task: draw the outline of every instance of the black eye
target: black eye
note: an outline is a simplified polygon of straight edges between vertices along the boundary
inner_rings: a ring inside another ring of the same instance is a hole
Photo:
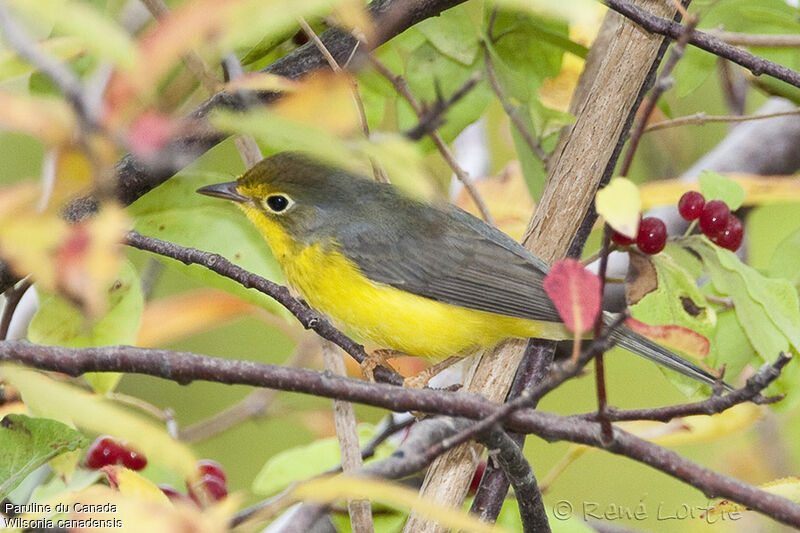
[[[284,196],[280,195],[273,195],[266,198],[266,203],[270,210],[277,213],[284,211],[288,207],[290,202],[288,198]]]

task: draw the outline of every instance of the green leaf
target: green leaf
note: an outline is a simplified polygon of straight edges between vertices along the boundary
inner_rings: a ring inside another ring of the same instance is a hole
[[[50,378],[40,372],[9,364],[2,364],[0,368],[0,373],[5,381],[18,389],[26,406],[33,414],[71,425],[91,434],[108,434],[128,442],[146,456],[149,464],[160,465],[178,473],[183,479],[195,474],[196,459],[187,445],[172,438],[162,423],[131,409],[127,406],[68,383]]]
[[[296,29],[298,17],[319,16],[327,12],[343,0],[294,0],[290,2],[278,1],[248,0],[235,7],[232,14],[226,22],[224,32],[219,38],[219,46],[222,50],[239,48],[245,46],[251,46],[253,42],[266,41],[274,37],[279,39],[289,31]]]
[[[717,325],[712,346],[712,351],[707,362],[714,368],[720,368],[724,363],[726,376],[736,376],[752,361],[756,353],[735,313],[731,310],[718,313],[717,318]]]
[[[137,56],[137,49],[131,37],[121,26],[86,3],[63,0],[38,0],[34,2],[15,0],[13,5],[30,17],[54,25],[57,32],[78,38],[88,50],[97,56],[124,68],[132,66]]]
[[[28,475],[47,461],[62,453],[84,447],[88,444],[87,439],[77,431],[64,424],[50,419],[34,418],[18,414],[9,414],[0,421],[0,501]]]
[[[199,187],[210,184],[231,181],[233,176],[210,172],[185,171],[179,174],[132,204],[129,209],[134,218],[135,229],[143,234],[201,250],[217,253],[246,270],[280,283],[283,277],[266,241],[244,215],[232,203],[206,197],[195,192]],[[270,297],[254,290],[248,289],[201,266],[189,265],[158,256],[174,268],[206,285],[219,288],[271,311],[282,313],[284,308]]]
[[[793,348],[796,353],[800,347],[800,307],[796,290],[788,281],[766,278],[755,270],[741,262],[733,252],[714,245],[705,237],[697,236],[686,239],[687,245],[701,256],[704,265],[710,273],[714,289],[720,294],[732,298],[736,316],[748,339],[762,360],[766,362],[773,362],[779,353]],[[725,363],[724,354],[720,354],[720,362]]]
[[[537,93],[544,79],[557,76],[560,71],[564,49],[541,38],[545,34],[555,33],[568,37],[568,26],[565,22],[530,16],[525,14],[500,11],[495,22],[494,35],[498,36],[493,44],[488,45],[499,80],[508,96],[522,102],[528,102],[539,97]]]
[[[258,494],[267,495],[274,494],[283,490],[295,481],[303,480],[325,472],[338,465],[341,461],[338,440],[334,437],[314,441],[307,445],[290,449],[277,454],[268,460],[257,475],[251,489]],[[359,424],[358,429],[360,446],[366,444],[375,433],[375,427],[368,424]],[[383,459],[391,455],[394,449],[393,445],[383,442],[377,449],[371,461]]]
[[[62,346],[76,348],[94,346],[106,346],[120,344],[134,344],[138,333],[144,302],[137,273],[130,263],[124,262],[116,281],[109,289],[109,308],[105,315],[90,323],[83,313],[69,302],[59,296],[40,294],[41,303],[29,326],[27,339],[37,344]],[[105,393],[114,389],[121,377],[120,373],[88,373],[83,376],[98,392]]]
[[[479,42],[478,33],[481,11],[475,17],[475,6],[480,6],[480,2],[475,4],[471,2],[447,10],[439,16],[425,20],[415,26],[440,53],[467,66],[473,65],[479,50]]]
[[[84,49],[80,41],[73,37],[61,37],[47,40],[39,43],[39,47],[50,55],[63,61],[68,61],[79,55]],[[37,68],[21,58],[13,50],[0,50],[0,81],[19,76],[25,75],[35,71]]]
[[[709,171],[704,171],[698,178],[701,188],[702,193],[707,201],[716,199],[724,201],[732,211],[738,209],[743,203],[745,196],[744,190],[740,184],[730,179],[715,172]]]
[[[777,247],[771,259],[766,272],[768,276],[775,278],[782,278],[786,279],[796,287],[800,287],[800,259],[800,227],[796,231],[784,239]]]
[[[696,284],[696,278],[679,264],[670,254],[680,247],[671,243],[663,252],[649,257],[656,270],[658,286],[630,308],[633,316],[637,319],[649,324],[665,325],[674,324],[688,328],[710,339],[716,326],[716,313]],[[712,344],[711,351],[715,350]]]
[[[722,27],[727,31],[760,34],[800,33],[800,25],[797,16],[797,10],[782,0],[762,0],[755,2],[748,0],[716,0],[692,3],[692,9],[701,14],[698,29],[714,29]],[[683,98],[701,86],[704,81],[715,71],[716,56],[694,47],[688,47],[685,56],[678,64],[675,71],[677,94],[679,98]],[[794,49],[762,49],[754,48],[753,52],[765,58],[796,70],[800,65],[800,56]]]
[[[411,91],[421,102],[432,104],[440,96],[446,99],[462,87],[467,80],[475,73],[476,68],[467,66],[439,52],[432,44],[425,42],[411,53],[405,65],[405,77]],[[438,130],[445,142],[450,142],[467,126],[475,121],[480,117],[492,98],[491,91],[486,81],[480,81],[461,99],[446,112],[446,121]],[[401,130],[409,129],[417,125],[418,119],[406,101],[398,101],[398,125]],[[432,142],[426,138],[421,142],[427,151],[433,149]]]

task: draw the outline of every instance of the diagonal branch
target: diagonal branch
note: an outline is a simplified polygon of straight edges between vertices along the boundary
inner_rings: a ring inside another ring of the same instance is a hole
[[[235,281],[247,288],[251,288],[270,296],[292,313],[305,328],[314,330],[317,334],[339,346],[360,363],[367,357],[363,347],[334,327],[327,319],[292,296],[287,288],[248,271],[232,263],[220,255],[182,246],[150,237],[131,230],[124,241],[127,245],[177,260],[187,264],[197,264]],[[375,369],[376,379],[401,386],[404,378],[386,368],[382,366]]]
[[[727,59],[748,69],[756,76],[766,74],[796,87],[800,88],[800,73],[782,65],[765,59],[729,44],[709,33],[698,31],[694,31],[688,42],[693,45],[720,57]],[[649,32],[664,35],[677,40],[684,31],[684,26],[674,21],[654,15],[624,0],[603,0],[607,6],[633,21]]]

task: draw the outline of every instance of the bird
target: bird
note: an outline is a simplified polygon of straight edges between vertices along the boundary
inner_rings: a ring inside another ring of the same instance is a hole
[[[235,181],[204,186],[196,192],[234,202],[264,237],[288,282],[309,305],[351,329],[357,336],[382,348],[361,365],[365,375],[372,377],[372,370],[390,354],[398,352],[427,359],[440,369],[459,359],[495,345],[508,338],[572,339],[573,334],[567,329],[542,285],[550,267],[505,233],[453,205],[438,206],[413,198],[390,185],[318,161],[303,152],[281,152],[261,160]],[[609,340],[632,352],[701,383],[714,386],[720,378],[621,324],[610,331]],[[616,318],[604,310],[603,319],[607,326]]]

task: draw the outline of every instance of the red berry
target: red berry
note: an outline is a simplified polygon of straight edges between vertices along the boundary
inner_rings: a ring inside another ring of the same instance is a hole
[[[216,477],[225,484],[226,481],[226,475],[222,466],[215,461],[206,459],[197,462],[197,470],[200,476],[209,475]]]
[[[700,217],[702,211],[705,204],[705,198],[700,192],[694,191],[688,191],[683,194],[678,203],[678,209],[681,217],[688,221],[693,221]]]
[[[724,230],[711,238],[712,242],[722,247],[735,252],[741,245],[743,238],[743,226],[740,220],[733,215],[730,215],[727,220]]]
[[[129,448],[125,448],[120,459],[121,463],[130,470],[138,471],[144,469],[147,464],[147,460],[145,455],[135,450]]]
[[[213,475],[207,474],[200,478],[199,484],[208,496],[211,501],[218,501],[224,499],[227,495],[227,488],[225,482]]]
[[[116,464],[120,459],[125,451],[124,447],[115,439],[109,436],[100,436],[90,446],[87,451],[86,462],[87,467],[91,469],[99,469],[105,466]]]
[[[729,206],[720,200],[713,200],[706,203],[699,218],[699,225],[701,230],[707,237],[712,238],[721,232],[725,229],[730,212]]]
[[[623,234],[618,232],[616,230],[612,232],[611,239],[614,243],[620,246],[627,246],[633,244],[636,240],[629,237]]]
[[[661,219],[654,217],[646,217],[641,220],[636,241],[638,247],[644,254],[655,254],[660,252],[665,247],[667,239],[667,230],[665,224]]]

